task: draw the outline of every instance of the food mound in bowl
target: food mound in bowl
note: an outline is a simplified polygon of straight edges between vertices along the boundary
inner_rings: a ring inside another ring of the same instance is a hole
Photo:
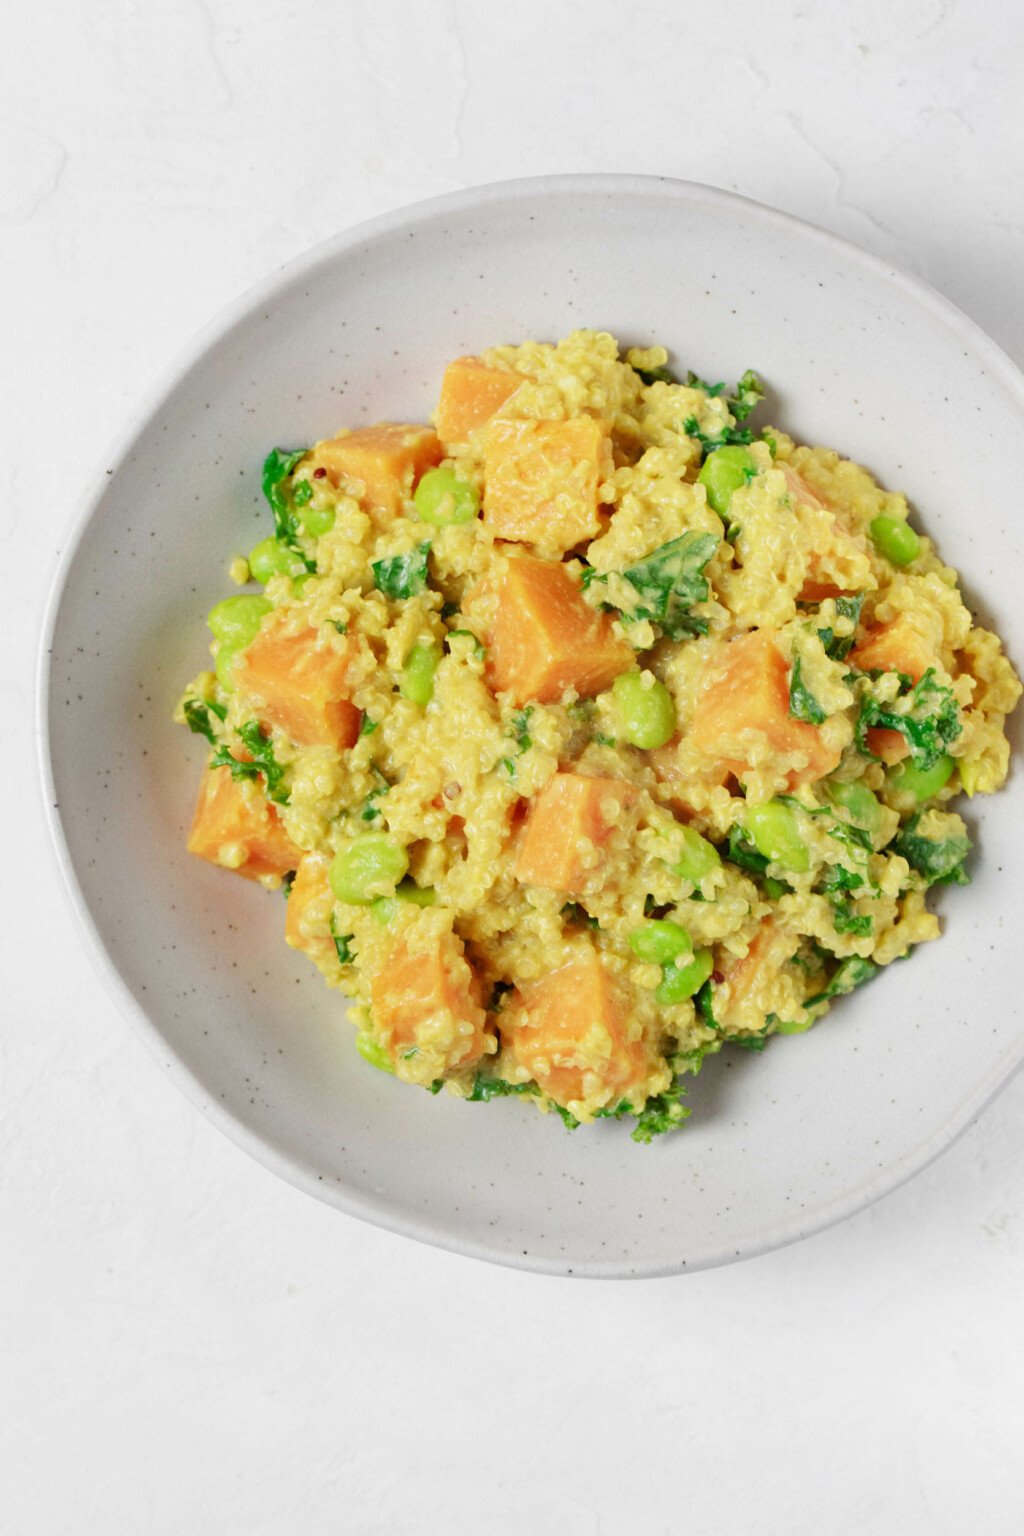
[[[476,1101],[515,1093],[575,1124],[631,1116],[638,1141],[683,1123],[686,1079],[726,1043],[760,1051],[770,1036],[802,1034],[842,996],[940,930],[925,901],[932,884],[966,884],[970,837],[952,799],[997,790],[1009,768],[1004,722],[1022,689],[995,636],[973,624],[952,572],[908,520],[906,502],[837,454],[749,424],[762,387],[750,372],[733,389],[671,374],[662,347],[620,353],[611,335],[579,330],[555,346],[531,342],[454,360],[444,372],[433,426],[381,423],[266,459],[263,482],[275,527],[231,573],[264,589],[228,597],[210,612],[215,668],[191,682],[178,716],[210,743],[188,848],[211,862],[284,892],[284,937],[355,1003],[356,1046],[369,1063],[414,1085]]]

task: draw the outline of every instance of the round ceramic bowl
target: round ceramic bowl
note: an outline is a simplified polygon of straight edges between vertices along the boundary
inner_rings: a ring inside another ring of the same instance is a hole
[[[227,559],[268,529],[258,478],[265,451],[380,419],[425,419],[446,360],[500,341],[559,337],[578,325],[611,330],[624,344],[662,343],[703,377],[732,378],[753,366],[769,381],[767,419],[868,465],[887,486],[903,488],[948,562],[960,569],[968,602],[1024,657],[1024,525],[1007,493],[1007,465],[1024,461],[1024,386],[1010,362],[971,322],[934,292],[839,240],[777,212],[703,186],[650,178],[579,175],[502,184],[451,195],[373,221],[315,248],[241,300],[199,338],[144,408],[123,445],[106,462],[57,575],[43,650],[40,719],[43,770],[60,864],[86,940],[113,993],[168,1071],[201,1110],[268,1167],[345,1212],[469,1255],[548,1272],[589,1276],[655,1275],[720,1264],[803,1236],[864,1206],[921,1168],[975,1117],[1024,1056],[1013,915],[1024,904],[1022,780],[966,811],[978,844],[971,888],[941,894],[944,936],[844,1001],[807,1036],[776,1039],[762,1055],[724,1051],[691,1087],[692,1118],[683,1132],[637,1147],[622,1124],[574,1132],[512,1099],[474,1106],[412,1090],[367,1067],[356,1054],[342,999],[283,940],[284,901],[185,854],[202,744],[170,721],[176,694],[206,658],[205,612],[224,590]]]

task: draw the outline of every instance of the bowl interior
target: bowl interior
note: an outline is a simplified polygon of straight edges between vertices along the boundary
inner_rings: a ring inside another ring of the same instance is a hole
[[[427,416],[446,360],[497,341],[560,336],[577,325],[610,329],[624,344],[664,342],[682,367],[727,380],[755,366],[772,391],[765,418],[865,463],[889,486],[903,488],[948,562],[962,571],[966,600],[1000,630],[1012,656],[1024,656],[1018,574],[1024,567],[1024,528],[1006,493],[1006,466],[1024,457],[1024,413],[1019,380],[1003,356],[945,302],[832,238],[738,199],[685,184],[626,178],[566,178],[463,193],[369,225],[313,252],[247,299],[197,345],[104,476],[55,597],[46,720],[62,856],[103,967],[165,1063],[191,1095],[258,1156],[325,1200],[408,1233],[503,1262],[585,1274],[659,1273],[718,1262],[801,1235],[892,1187],[959,1131],[1021,1059],[1022,1031],[1007,917],[1023,894],[1020,783],[965,812],[978,841],[971,888],[942,895],[945,936],[840,1005],[823,1026],[753,1056],[735,1051],[710,1061],[690,1093],[695,1113],[685,1133],[641,1149],[615,1124],[575,1135],[514,1101],[469,1106],[411,1091],[366,1067],[355,1054],[342,1000],[283,941],[284,901],[203,865],[183,851],[203,745],[170,722],[180,686],[206,663],[205,610],[226,590],[226,563],[269,529],[258,473],[268,447],[303,445],[346,424]]]

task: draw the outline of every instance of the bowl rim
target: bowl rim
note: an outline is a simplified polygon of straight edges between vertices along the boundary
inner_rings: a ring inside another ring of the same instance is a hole
[[[80,545],[111,479],[117,474],[140,434],[200,359],[251,313],[301,276],[369,241],[445,215],[500,202],[564,196],[607,197],[653,194],[734,209],[835,252],[901,290],[958,334],[1004,385],[1024,415],[1024,376],[1006,352],[973,320],[930,284],[850,241],[790,213],[703,182],[648,174],[594,172],[552,174],[486,183],[416,201],[364,220],[321,240],[273,270],[223,307],[187,341],[131,410],[80,497],[55,556],[41,621],[36,665],[34,726],[39,780],[51,854],[80,939],[113,1002],[185,1097],[240,1149],[295,1188],[373,1226],[466,1257],[534,1273],[592,1279],[661,1278],[720,1266],[763,1254],[823,1231],[899,1188],[957,1140],[1024,1065],[1024,1035],[940,1129],[883,1172],[813,1211],[780,1223],[739,1249],[729,1246],[707,1251],[694,1261],[634,1264],[621,1260],[583,1262],[509,1251],[485,1240],[438,1228],[431,1219],[398,1213],[346,1186],[321,1180],[313,1163],[277,1149],[210,1093],[180,1057],[132,993],[106,947],[75,872],[57,801],[49,726],[53,645],[60,609]]]

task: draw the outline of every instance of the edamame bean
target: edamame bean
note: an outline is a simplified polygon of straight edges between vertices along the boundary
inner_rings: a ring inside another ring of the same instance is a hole
[[[254,546],[248,557],[249,568],[253,579],[265,585],[275,574],[289,574],[300,564],[294,554],[275,537],[271,536],[262,540]]]
[[[418,520],[437,526],[466,523],[476,518],[479,508],[479,497],[475,486],[457,475],[454,469],[447,467],[437,467],[426,471],[417,485],[413,498]]]
[[[682,955],[692,953],[692,941],[687,931],[678,924],[668,919],[649,919],[629,935],[629,944],[634,953],[642,961],[664,965],[674,962]]]
[[[408,869],[408,856],[404,848],[385,833],[371,833],[360,837],[334,856],[329,873],[329,883],[334,894],[339,901],[355,905],[370,905],[377,896],[391,894]]]
[[[699,886],[706,876],[721,867],[721,860],[717,850],[711,843],[690,827],[682,827],[680,831],[683,839],[681,859],[671,868],[679,877]]]
[[[669,964],[664,967],[662,981],[654,993],[657,1002],[665,1006],[681,1003],[694,995],[711,975],[713,967],[713,959],[711,950],[703,950],[695,953],[692,959],[682,965]]]
[[[330,531],[335,524],[336,512],[333,506],[316,507],[308,504],[302,511],[301,516],[303,528],[311,537],[318,538]]]
[[[711,453],[706,459],[698,476],[698,480],[705,488],[708,502],[716,513],[724,519],[734,492],[749,481],[756,473],[756,466],[752,456],[747,448],[739,445],[727,444]]]
[[[233,664],[240,648],[232,645],[226,645],[222,643],[218,649],[215,664],[215,671],[218,680],[225,691],[232,691],[234,686],[233,677]]]
[[[381,926],[387,926],[399,910],[399,902],[403,902],[423,908],[436,904],[436,892],[433,887],[419,887],[411,879],[405,878],[396,888],[394,896],[379,896],[371,902],[371,911],[374,917]]]
[[[208,625],[215,637],[225,645],[241,649],[254,639],[264,615],[270,612],[273,606],[267,598],[255,595],[237,595],[225,599],[215,605],[208,614]]]
[[[889,773],[889,782],[894,789],[911,794],[919,803],[930,799],[942,789],[950,778],[956,765],[954,759],[948,754],[943,754],[930,769],[917,768],[911,763],[904,763]]]
[[[415,704],[425,708],[433,696],[434,675],[441,657],[440,648],[433,642],[421,643],[414,646],[405,661],[399,684],[400,694]]]
[[[368,1064],[386,1073],[394,1075],[394,1066],[383,1046],[368,1033],[358,1032],[356,1038],[356,1047],[358,1052]]]
[[[771,862],[786,870],[799,873],[806,872],[810,866],[809,850],[799,832],[796,815],[790,806],[781,800],[776,799],[760,805],[747,805],[745,815],[746,829],[757,850]]]
[[[825,792],[831,802],[845,809],[855,824],[872,833],[878,832],[881,822],[882,806],[872,791],[862,782],[833,781],[825,784]]]
[[[619,738],[633,745],[645,749],[657,748],[669,741],[675,732],[676,726],[675,706],[669,689],[649,672],[632,671],[622,674],[614,680],[611,689],[614,713],[617,720]]]
[[[904,566],[913,562],[920,555],[921,543],[920,537],[905,520],[885,515],[879,515],[870,522],[870,534],[877,550],[894,565]]]

